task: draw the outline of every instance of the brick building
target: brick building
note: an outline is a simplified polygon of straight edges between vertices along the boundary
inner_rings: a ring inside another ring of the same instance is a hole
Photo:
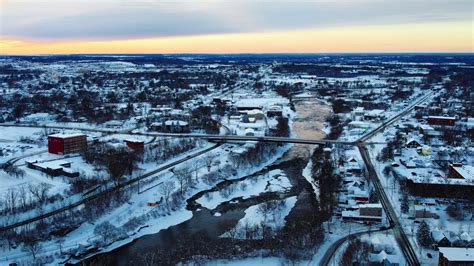
[[[465,248],[445,247],[439,247],[439,255],[438,266],[474,266],[474,248]]]
[[[73,134],[56,134],[48,136],[48,152],[55,154],[66,154],[70,153],[79,152],[83,150],[87,145],[87,138],[85,134],[79,133]]]
[[[432,125],[449,126],[454,126],[456,121],[456,118],[454,117],[433,116],[429,116],[427,120],[428,124]]]

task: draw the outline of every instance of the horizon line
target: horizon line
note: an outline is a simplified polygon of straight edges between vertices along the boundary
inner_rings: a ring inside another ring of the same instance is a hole
[[[206,53],[192,53],[194,52],[186,53],[75,53],[53,54],[4,54],[0,53],[0,56],[79,56],[81,55],[86,56],[107,55],[111,56],[116,55],[141,56],[146,55],[193,55],[348,55],[352,54],[357,55],[357,54],[390,55],[402,54],[421,55],[438,55],[443,54],[466,55],[474,55],[474,51],[458,51],[448,52],[444,51],[434,52],[413,52],[415,51],[407,52],[392,52],[388,51],[386,52],[262,52],[240,52]]]

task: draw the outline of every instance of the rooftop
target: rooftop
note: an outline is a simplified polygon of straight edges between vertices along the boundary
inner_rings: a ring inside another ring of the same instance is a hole
[[[465,261],[474,262],[474,248],[464,248],[444,247],[439,247],[440,254],[441,252],[445,258],[452,262],[455,261]]]
[[[464,166],[457,166],[459,167],[453,166],[452,168],[458,173],[465,179],[474,180],[474,166],[466,165],[462,165]]]
[[[85,134],[81,133],[60,133],[56,134],[53,134],[48,136],[48,137],[63,138],[69,138],[82,136],[86,136]]]

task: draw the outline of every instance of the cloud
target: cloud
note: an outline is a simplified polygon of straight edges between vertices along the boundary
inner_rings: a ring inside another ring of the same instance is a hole
[[[30,39],[47,40],[89,39],[87,40],[163,37],[231,33],[276,32],[274,31],[340,27],[360,25],[365,26],[376,25],[420,23],[443,21],[472,20],[472,2],[463,0],[444,1],[440,0],[382,0],[286,1],[282,0],[264,1],[243,0],[239,1],[219,0],[194,1],[190,0],[167,1],[139,0],[130,1],[120,0],[103,0],[99,1],[83,0],[47,0],[43,1],[25,0],[3,2],[0,17],[0,36]]]

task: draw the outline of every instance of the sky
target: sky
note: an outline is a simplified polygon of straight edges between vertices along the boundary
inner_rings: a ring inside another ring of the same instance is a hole
[[[0,54],[60,54],[83,53],[276,53],[281,52],[310,53],[345,52],[473,52],[474,34],[474,1],[468,0],[277,0],[94,0],[0,0]]]

